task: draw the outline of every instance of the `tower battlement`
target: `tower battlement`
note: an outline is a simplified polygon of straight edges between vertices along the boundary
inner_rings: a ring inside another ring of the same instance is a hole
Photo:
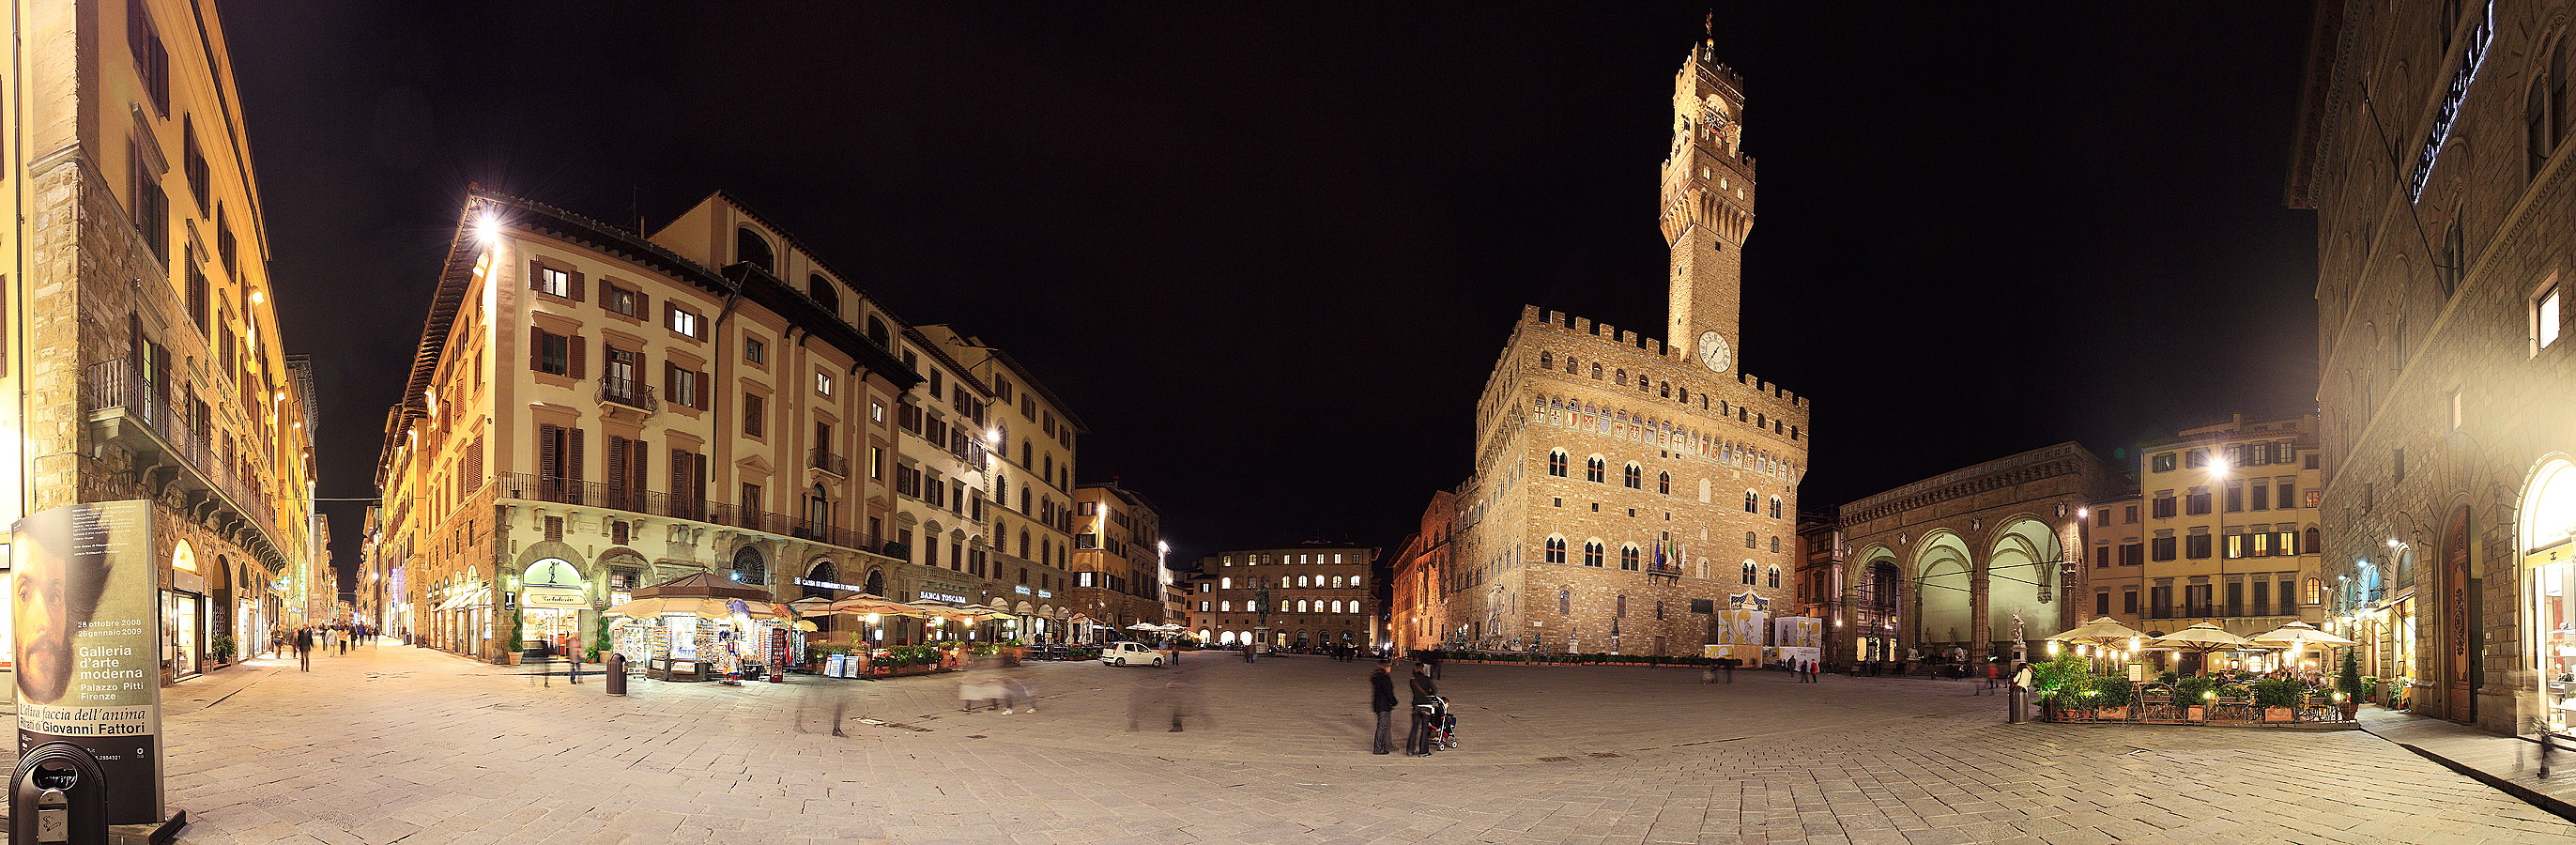
[[[1522,310],[1522,321],[1525,325],[1543,327],[1560,332],[1592,337],[1660,359],[1662,363],[1677,366],[1695,364],[1687,352],[1654,337],[1642,337],[1631,331],[1616,330],[1612,325],[1574,316],[1569,313],[1525,305]],[[1754,392],[1771,395],[1793,407],[1805,407],[1803,396],[1739,370],[1724,375]]]

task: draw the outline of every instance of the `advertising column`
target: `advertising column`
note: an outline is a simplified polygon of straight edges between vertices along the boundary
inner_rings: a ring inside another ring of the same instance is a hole
[[[117,824],[157,824],[164,821],[159,732],[160,680],[158,577],[148,502],[128,501],[74,505],[30,515],[14,526],[12,591],[20,756],[29,756],[45,745],[60,743],[77,747],[95,760],[104,781],[108,820]]]

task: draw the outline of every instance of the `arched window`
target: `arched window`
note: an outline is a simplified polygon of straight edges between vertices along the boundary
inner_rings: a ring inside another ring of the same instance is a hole
[[[1775,564],[1767,568],[1767,586],[1775,588],[1781,586],[1781,568]]]
[[[1548,461],[1548,474],[1557,477],[1565,477],[1568,473],[1568,455],[1563,449],[1551,450]]]
[[[1781,551],[1781,541],[1779,536],[1774,535],[1769,538],[1769,551],[1776,553]]]
[[[1624,593],[1616,596],[1614,615],[1620,617],[1626,616],[1627,598]]]
[[[1606,461],[1597,455],[1587,459],[1587,480],[1594,482],[1606,482]]]
[[[1561,564],[1566,562],[1567,542],[1564,538],[1557,536],[1551,536],[1545,542],[1545,563]]]
[[[1682,403],[1687,405],[1690,401],[1688,392],[1686,386],[1677,388],[1677,400]]]
[[[1758,539],[1755,531],[1747,531],[1745,534],[1745,544],[1746,548],[1758,548]]]
[[[1746,512],[1754,512],[1758,513],[1759,501],[1759,495],[1754,491],[1748,489],[1744,495],[1744,502],[1743,507]]]
[[[835,565],[829,559],[817,558],[810,566],[805,580],[827,583],[833,583],[838,581]],[[831,588],[807,585],[800,585],[801,597],[833,599]]]
[[[1221,612],[1231,612],[1231,602],[1230,601],[1220,601],[1218,610]]]
[[[869,339],[881,347],[892,349],[889,327],[883,320],[875,316],[870,316],[867,320],[866,333]]]
[[[1539,367],[1546,369],[1553,369],[1553,360],[1551,351],[1542,350],[1539,359]]]
[[[1768,504],[1769,510],[1769,517],[1773,519],[1778,519],[1782,518],[1783,512],[1783,501],[1780,496],[1774,495],[1769,498]]]
[[[1299,600],[1297,603],[1297,613],[1306,613],[1311,612],[1310,600]]]
[[[1596,380],[1602,379],[1604,372],[1603,367],[1597,361],[1590,366],[1590,376]]]
[[[2534,81],[2527,95],[2525,107],[2527,172],[2526,178],[2535,178],[2545,166],[2556,147],[2556,121],[2551,113],[2551,99],[2550,86],[2565,84],[2553,78],[2541,78]]]
[[[739,227],[737,233],[737,249],[736,260],[754,265],[765,271],[776,272],[774,254],[766,239],[748,227]]]
[[[1757,568],[1755,563],[1748,561],[1741,566],[1741,583],[1748,585],[1756,584]]]
[[[2446,299],[2456,291],[2464,275],[2466,260],[2462,230],[2459,222],[2455,218],[2445,228],[2435,269],[2437,284]],[[2399,350],[2399,354],[2404,355],[2406,350]]]
[[[1671,478],[1669,472],[1659,472],[1658,481],[1658,490],[1659,494],[1669,495],[1671,492]]]
[[[1642,489],[1642,469],[1638,464],[1631,462],[1626,465],[1624,472],[1624,485],[1631,489]]]
[[[1561,586],[1558,597],[1558,611],[1561,615],[1570,613],[1570,590]]]
[[[1622,546],[1622,569],[1628,571],[1636,571],[1640,569],[1641,557],[1640,549],[1632,544]]]
[[[808,295],[828,312],[838,316],[840,307],[839,302],[840,298],[838,288],[832,281],[820,274],[813,274],[809,276]]]
[[[1586,542],[1584,549],[1584,565],[1594,567],[1604,566],[1604,547],[1598,540]]]
[[[2297,554],[2318,554],[2321,549],[2319,528],[2313,527],[2305,528],[2301,535],[2301,544]]]
[[[2324,599],[2321,578],[2311,577],[2305,580],[2304,589],[2304,603],[2312,605],[2322,604]]]
[[[1297,586],[1301,588],[1312,586],[1310,576],[1300,575],[1297,579]]]
[[[1330,577],[1330,587],[1339,588],[1344,586],[1343,581],[1343,576],[1337,575]]]
[[[1613,378],[1614,384],[1624,386],[1627,382],[1624,368],[1615,369]]]
[[[734,581],[746,584],[763,586],[767,585],[767,569],[765,560],[756,546],[746,545],[739,548],[733,560],[731,577]]]
[[[1578,374],[1578,362],[1572,357],[1565,358],[1564,371],[1568,374]]]
[[[870,570],[865,586],[865,592],[870,595],[883,597],[886,591],[884,574],[882,570]]]
[[[1660,398],[1672,398],[1672,388],[1668,381],[1659,384],[1658,390]]]

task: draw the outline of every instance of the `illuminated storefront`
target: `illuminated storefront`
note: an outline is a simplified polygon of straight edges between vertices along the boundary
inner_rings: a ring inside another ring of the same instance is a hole
[[[177,543],[170,562],[170,589],[163,591],[163,679],[165,683],[190,678],[201,674],[205,668],[206,626],[205,577],[199,573],[193,548],[186,540]]]
[[[567,654],[584,647],[580,637],[583,613],[591,607],[584,581],[573,564],[563,559],[548,557],[532,563],[519,577],[519,603],[523,616],[522,641],[526,650],[540,650],[553,654]]]
[[[2576,534],[2576,467],[2563,458],[2552,458],[2535,472],[2522,493],[2516,536],[2517,549],[2528,583],[2530,634],[2534,640],[2542,717],[2553,730],[2569,733],[2571,708],[2576,706],[2576,554],[2571,554],[2570,534]]]

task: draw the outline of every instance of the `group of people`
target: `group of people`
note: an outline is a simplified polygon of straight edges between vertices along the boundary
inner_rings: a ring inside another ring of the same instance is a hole
[[[318,648],[327,654],[335,647],[344,656],[352,646],[371,644],[380,634],[375,628],[363,624],[332,623],[295,628],[291,634],[285,629],[279,629],[272,634],[272,645],[281,650],[291,647],[298,657],[300,671],[310,671],[312,653]]]
[[[1435,662],[1415,662],[1408,681],[1413,714],[1406,750],[1406,756],[1430,756],[1436,732],[1432,720],[1442,716],[1436,713],[1439,693],[1434,674]],[[1392,712],[1397,702],[1391,674],[1392,661],[1381,659],[1371,674],[1372,699],[1371,706],[1377,719],[1373,754],[1391,754]]]

